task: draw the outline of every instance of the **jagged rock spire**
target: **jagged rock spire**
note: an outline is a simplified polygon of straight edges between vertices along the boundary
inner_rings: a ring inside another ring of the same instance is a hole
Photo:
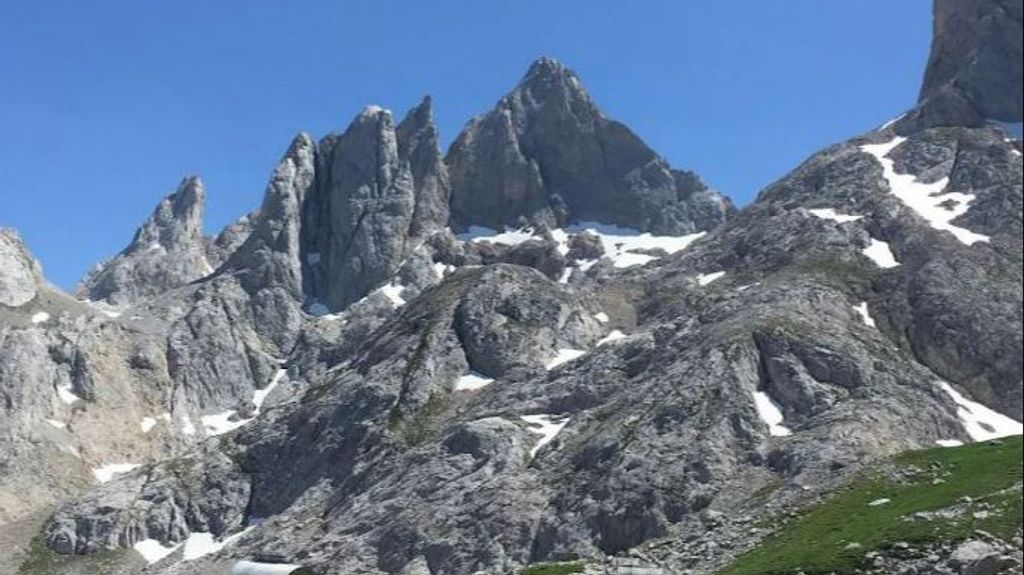
[[[225,270],[237,274],[242,284],[252,291],[271,286],[283,288],[294,297],[301,300],[303,292],[300,245],[302,225],[302,206],[314,182],[316,145],[308,134],[300,133],[294,137],[285,154],[274,170],[266,189],[263,201],[247,239],[225,264]]]
[[[695,210],[688,191],[679,189],[670,166],[625,126],[604,116],[573,71],[551,58],[542,58],[533,63],[520,83],[488,113],[471,121],[457,138],[445,158],[452,184],[452,223],[457,227],[479,224],[495,227],[518,224],[523,219],[558,225],[571,220],[597,220],[651,231],[683,233],[709,229],[724,220],[733,208],[720,197],[709,204],[702,195]]]
[[[407,162],[413,178],[416,198],[414,212],[409,232],[413,236],[421,236],[442,228],[447,225],[450,213],[450,185],[446,168],[440,151],[438,131],[434,122],[431,97],[425,96],[419,105],[410,110],[396,129],[399,156],[403,162]]]
[[[152,214],[137,230],[130,244],[111,260],[98,266],[83,279],[77,291],[78,296],[94,300],[105,300],[112,304],[125,304],[156,295],[165,291],[188,283],[211,273],[212,269],[206,260],[202,232],[202,221],[205,199],[204,187],[199,177],[193,176],[183,179],[175,191],[160,202]]]

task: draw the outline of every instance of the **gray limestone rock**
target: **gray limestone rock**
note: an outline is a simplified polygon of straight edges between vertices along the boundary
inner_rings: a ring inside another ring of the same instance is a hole
[[[556,61],[545,58],[533,63],[523,80],[488,113],[471,121],[453,144],[445,159],[452,182],[452,223],[459,229],[475,223],[495,228],[520,225],[524,220],[559,226],[569,221],[586,220],[617,224],[646,231],[681,234],[710,229],[723,222],[733,209],[726,199],[710,191],[691,173],[685,176],[675,171],[625,126],[604,116],[584,89],[576,74]]]
[[[152,297],[210,274],[213,270],[207,258],[202,233],[202,215],[206,193],[199,178],[193,176],[182,180],[175,192],[163,199],[149,218],[138,229],[130,244],[111,260],[99,265],[83,279],[77,290],[77,296],[96,301],[103,300],[115,305],[123,305]]]
[[[41,268],[28,252],[16,231],[5,228],[0,228],[0,304],[13,307],[21,306],[35,298],[38,286],[41,281]]]

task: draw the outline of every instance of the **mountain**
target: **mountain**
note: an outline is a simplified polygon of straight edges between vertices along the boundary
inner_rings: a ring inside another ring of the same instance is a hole
[[[693,173],[676,171],[624,125],[605,117],[585,90],[577,75],[554,59],[542,58],[534,63],[519,84],[488,113],[472,120],[456,139],[445,159],[452,181],[452,222],[458,229],[477,224],[498,228],[540,221],[554,228],[578,220],[606,222],[655,233],[683,234],[709,230],[725,220],[733,211],[730,201],[709,189]]]
[[[1020,469],[1024,272],[1021,140],[1005,130],[1019,115],[994,111],[1018,89],[1004,82],[1002,54],[1020,69],[1021,20],[1002,0],[936,1],[934,43],[919,103],[881,127],[817,152],[738,211],[691,172],[676,171],[623,126],[603,116],[570,69],[541,58],[495,109],[472,121],[443,155],[428,97],[396,124],[390,111],[368,106],[340,134],[295,137],[272,172],[260,206],[212,238],[199,234],[200,185],[194,180],[163,202],[126,250],[88,279],[88,300],[77,300],[50,286],[16,233],[0,234],[0,574],[275,573],[440,575],[478,573],[992,573],[1021,571]],[[193,276],[199,255],[214,268]]]

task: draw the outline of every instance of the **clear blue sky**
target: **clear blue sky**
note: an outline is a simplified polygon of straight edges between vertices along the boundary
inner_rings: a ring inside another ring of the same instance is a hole
[[[3,3],[0,7],[0,225],[18,228],[54,283],[70,288],[93,262],[118,252],[155,205],[186,174],[200,173],[208,188],[207,230],[212,232],[259,204],[267,176],[295,132],[305,129],[317,137],[341,129],[368,102],[387,106],[399,117],[424,94],[431,93],[445,146],[471,116],[485,111],[520,78],[533,58],[549,54],[574,68],[606,114],[625,122],[676,167],[696,169],[709,183],[743,204],[816,150],[869,129],[909,108],[915,100],[930,42],[931,0],[784,0],[647,1],[561,0],[478,1],[178,0],[171,2],[125,0],[96,2],[35,0]]]

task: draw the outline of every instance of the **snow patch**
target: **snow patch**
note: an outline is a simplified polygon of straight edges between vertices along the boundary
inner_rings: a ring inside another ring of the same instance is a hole
[[[71,383],[67,383],[61,385],[56,388],[57,393],[62,402],[69,405],[73,404],[78,401],[82,400],[82,398],[73,393]]]
[[[291,564],[263,563],[243,560],[235,563],[231,568],[230,575],[290,575],[295,571],[301,568],[301,565]]]
[[[756,391],[753,395],[755,406],[760,417],[769,427],[770,436],[787,436],[792,434],[790,429],[782,425],[784,418],[783,414],[780,408],[765,391]]]
[[[871,507],[875,507],[887,504],[892,501],[888,498],[882,498],[871,501],[867,505]]]
[[[112,480],[115,476],[127,473],[141,466],[141,464],[125,463],[116,463],[102,466],[98,468],[93,468],[92,472],[99,483],[104,483]]]
[[[182,423],[181,432],[185,435],[195,435],[196,429],[190,418],[185,414],[182,418]]]
[[[538,414],[521,416],[521,419],[530,425],[529,431],[541,435],[541,438],[530,451],[530,459],[534,458],[541,448],[552,441],[555,437],[570,421],[569,417],[558,418],[557,416],[548,414]]]
[[[140,423],[140,427],[143,433],[148,433],[157,423],[157,419],[152,417],[144,417]]]
[[[599,222],[585,221],[565,228],[570,232],[577,233],[586,231],[597,235],[600,239],[605,252],[605,256],[610,258],[615,268],[624,268],[647,263],[659,258],[648,254],[632,253],[632,250],[663,250],[670,254],[680,252],[706,233],[702,232],[681,236],[656,236],[646,232],[642,233],[637,230]]]
[[[955,225],[950,222],[967,212],[975,195],[956,192],[942,193],[948,184],[948,178],[943,178],[933,183],[921,183],[914,174],[896,174],[894,161],[887,157],[890,152],[905,141],[905,137],[896,137],[888,142],[879,144],[867,144],[860,147],[861,150],[875,157],[883,166],[883,174],[889,185],[891,193],[928,222],[932,228],[950,232],[962,243],[969,246],[977,242],[989,242],[990,238]]]
[[[610,332],[596,343],[597,346],[601,346],[605,344],[623,339],[627,336],[619,330],[615,329]]]
[[[697,279],[698,285],[705,286],[724,276],[726,274],[725,270],[708,274],[702,274],[698,275]]]
[[[592,316],[599,322],[603,324],[611,320],[608,315],[604,312],[598,312]]]
[[[31,320],[30,320],[32,324],[39,324],[48,321],[51,317],[49,313],[45,312],[37,312],[31,316]]]
[[[405,287],[394,283],[392,283],[381,287],[378,291],[379,291],[383,294],[391,301],[392,305],[395,309],[402,307],[406,304],[406,300],[402,298],[401,294]]]
[[[454,386],[454,390],[458,391],[465,390],[474,390],[482,388],[488,385],[494,381],[494,378],[489,378],[477,372],[471,371],[469,373],[458,378]]]
[[[1024,434],[1024,425],[979,403],[969,400],[944,381],[937,381],[938,386],[949,395],[958,406],[957,414],[967,434],[975,441],[983,441]]]
[[[503,232],[499,232],[491,228],[480,226],[470,226],[466,232],[457,235],[457,239],[464,242],[473,242],[486,241],[498,244],[511,246],[520,244],[534,237],[534,231],[530,228],[523,228],[515,230],[507,229]]]
[[[863,302],[857,306],[853,306],[853,308],[860,316],[864,324],[870,327],[876,327],[876,323],[870,315],[868,309],[867,302]]]
[[[952,439],[941,439],[934,442],[941,447],[958,447],[963,445],[963,442],[958,440]]]
[[[45,421],[53,427],[59,429],[67,429],[67,423],[58,420],[52,419],[47,418]]]
[[[841,223],[853,222],[863,218],[863,216],[857,215],[847,215],[839,214],[834,210],[830,208],[825,208],[823,209],[813,209],[807,210],[814,216],[821,219],[832,220]]]
[[[133,549],[140,554],[147,563],[151,565],[158,562],[172,553],[181,545],[179,544],[166,547],[157,540],[153,539],[146,539],[137,542],[133,545]]]
[[[562,364],[566,363],[586,354],[586,351],[566,348],[566,349],[558,349],[556,356],[545,365],[546,369],[550,370]]]
[[[862,250],[862,253],[870,259],[877,265],[882,268],[891,268],[901,265],[896,259],[887,242],[871,238],[868,247]]]
[[[267,397],[278,385],[288,370],[282,368],[277,371],[271,381],[265,388],[255,390],[252,401],[255,406],[253,416],[249,418],[243,418],[237,417],[235,409],[211,415],[201,417],[204,430],[208,436],[216,436],[224,434],[239,428],[250,422],[258,416]]]

